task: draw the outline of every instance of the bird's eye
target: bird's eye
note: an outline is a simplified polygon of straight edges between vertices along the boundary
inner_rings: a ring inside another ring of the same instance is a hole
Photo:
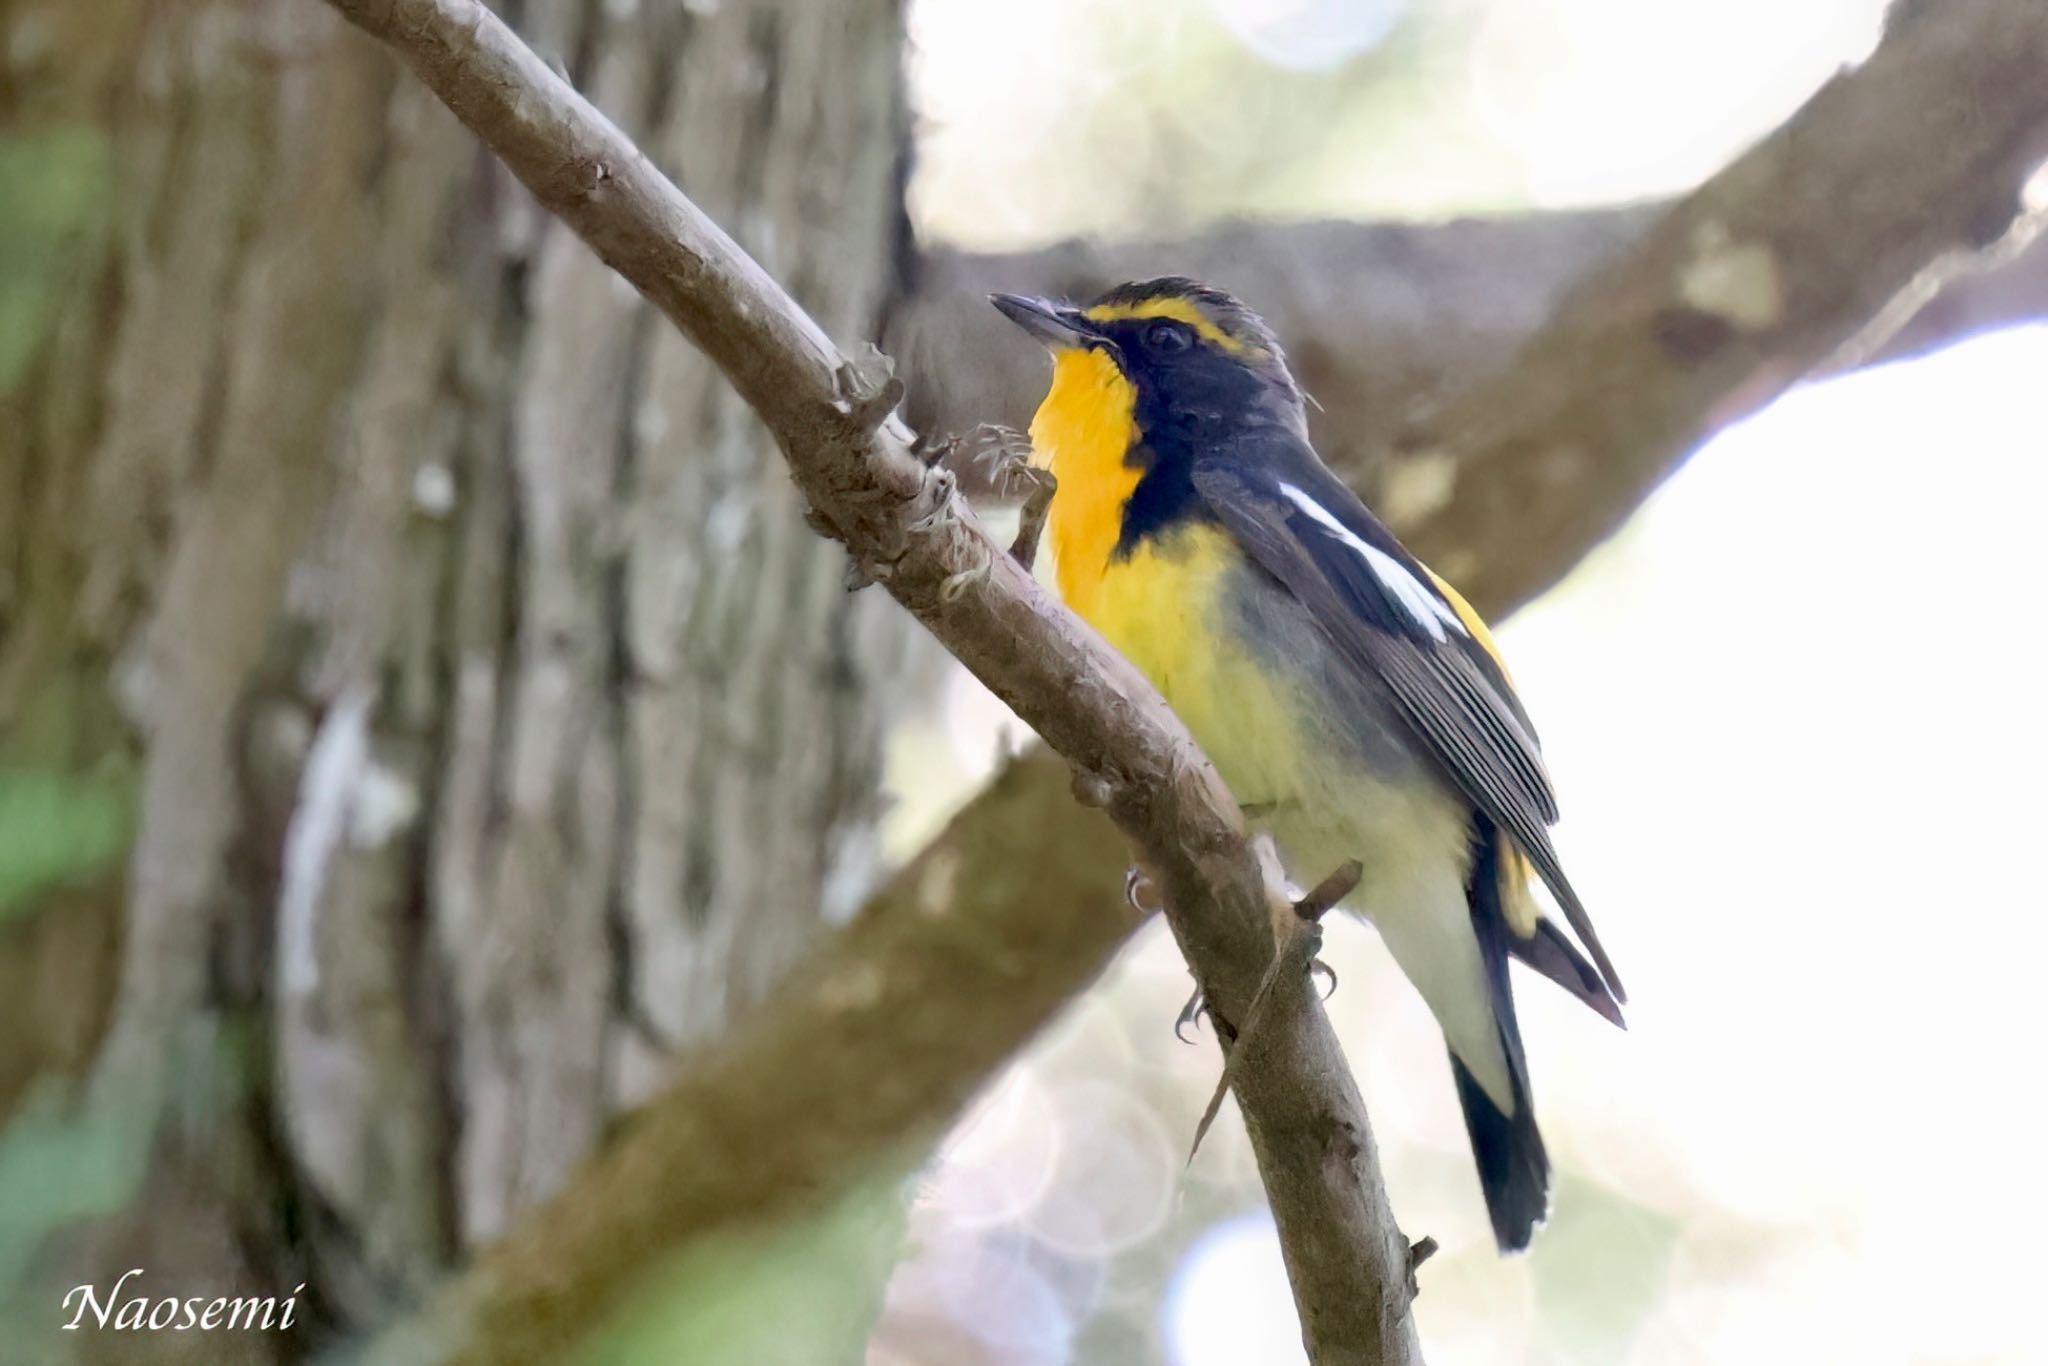
[[[1193,334],[1185,325],[1176,322],[1162,321],[1153,324],[1143,333],[1145,343],[1148,349],[1157,353],[1168,354],[1186,351],[1193,345]]]

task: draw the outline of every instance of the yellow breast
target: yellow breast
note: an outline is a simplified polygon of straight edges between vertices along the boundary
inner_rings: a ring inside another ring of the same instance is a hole
[[[1296,682],[1248,653],[1233,629],[1226,581],[1241,554],[1223,533],[1213,527],[1190,525],[1145,543],[1098,575],[1079,577],[1086,587],[1079,603],[1067,586],[1072,571],[1059,575],[1070,605],[1151,681],[1212,760],[1237,800],[1246,806],[1294,802],[1304,775],[1301,767],[1303,702]]]
[[[1293,799],[1298,782],[1304,700],[1293,677],[1251,654],[1234,627],[1236,609],[1229,599],[1229,580],[1243,556],[1226,534],[1211,525],[1190,524],[1145,543],[1094,580],[1087,610],[1076,609],[1154,684],[1214,762],[1240,804],[1255,805]]]
[[[1126,459],[1139,436],[1134,417],[1135,391],[1110,356],[1092,349],[1057,352],[1052,387],[1030,426],[1035,460],[1052,471],[1058,483],[1044,534],[1062,598],[1149,678],[1215,761],[1241,802],[1255,802],[1270,784],[1258,763],[1235,762],[1240,755],[1286,755],[1295,746],[1280,742],[1292,710],[1281,696],[1287,686],[1269,677],[1229,634],[1223,611],[1224,579],[1242,555],[1220,529],[1197,525],[1177,528],[1117,559],[1125,505],[1144,473]]]
[[[1117,559],[1125,505],[1144,473],[1126,459],[1137,438],[1134,390],[1113,361],[1103,352],[1076,350],[1056,354],[1053,383],[1031,426],[1034,456],[1058,481],[1044,534],[1061,597],[1150,679],[1210,756],[1241,803],[1258,804],[1290,799],[1300,779],[1302,701],[1296,683],[1250,655],[1233,631],[1227,579],[1243,562],[1242,552],[1220,528],[1194,523],[1165,532]]]

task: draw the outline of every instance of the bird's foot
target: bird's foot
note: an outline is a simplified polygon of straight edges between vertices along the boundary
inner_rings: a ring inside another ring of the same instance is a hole
[[[1020,510],[1018,528],[1009,551],[1012,558],[1027,569],[1032,569],[1058,484],[1050,470],[1023,464],[1006,468],[1003,481],[1006,487],[1019,483],[1028,490]]]
[[[1194,1044],[1197,1040],[1189,1035],[1189,1030],[1198,1030],[1203,1017],[1208,1017],[1213,1025],[1218,1024],[1201,989],[1196,987],[1176,1017],[1174,1031],[1180,1042]],[[1309,973],[1312,979],[1322,982],[1321,1000],[1326,1001],[1334,994],[1338,984],[1338,976],[1331,967],[1320,959],[1313,959],[1309,965]]]

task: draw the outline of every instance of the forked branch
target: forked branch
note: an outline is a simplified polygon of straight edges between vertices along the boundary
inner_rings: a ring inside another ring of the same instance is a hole
[[[1233,801],[1173,714],[1140,674],[1042,590],[954,495],[951,476],[920,459],[885,379],[868,386],[797,305],[629,141],[475,0],[330,0],[349,19],[388,44],[536,195],[715,362],[775,435],[819,525],[1066,760],[1159,878],[1173,928],[1210,1000],[1241,1019],[1274,952],[1272,919],[1286,904],[1276,872],[1249,846]],[[1407,1247],[1386,1204],[1362,1101],[1314,993],[1282,984],[1237,1076],[1237,1090],[1281,1232],[1311,1353],[1318,1362],[1410,1363],[1419,1360],[1407,1293]],[[431,1318],[426,1359],[552,1360],[612,1305],[625,1271],[704,1232],[702,1211],[672,1200],[693,1164],[718,1164],[749,1145],[819,1141],[800,1116],[780,1130],[755,1124],[742,1134],[710,1131],[702,1124],[637,1125],[482,1261]],[[874,1077],[850,1070],[822,1083],[866,1098]],[[1094,964],[1059,959],[1071,991]],[[735,1086],[758,1079],[726,1072]]]

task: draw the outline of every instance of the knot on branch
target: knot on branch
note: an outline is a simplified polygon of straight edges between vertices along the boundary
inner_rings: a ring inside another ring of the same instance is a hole
[[[906,393],[904,381],[896,374],[893,361],[871,343],[863,343],[856,356],[842,362],[834,373],[835,409],[849,420],[849,424],[865,436],[879,430],[901,403]]]
[[[913,515],[907,524],[907,531],[914,535],[927,534],[938,528],[952,515],[954,498],[958,487],[957,477],[951,469],[934,468],[927,471],[915,500],[922,510]]]
[[[891,578],[910,549],[910,541],[944,532],[957,524],[957,476],[948,468],[927,467],[900,520],[880,525],[889,547],[886,551],[865,556],[856,553],[847,570],[844,584],[849,593]],[[939,600],[949,605],[974,586],[986,582],[993,565],[969,546],[965,556],[972,561],[948,573],[938,584]],[[813,510],[806,513],[814,529],[852,546],[850,539],[840,534],[827,517]],[[856,501],[878,501],[882,494],[849,494]],[[959,561],[963,555],[949,552],[941,558]]]
[[[1406,1281],[1408,1296],[1411,1302],[1419,1296],[1419,1282],[1416,1274],[1419,1268],[1439,1250],[1439,1244],[1433,1236],[1426,1236],[1411,1243],[1406,1260]]]
[[[1362,863],[1353,858],[1341,865],[1307,893],[1292,904],[1296,919],[1305,922],[1315,923],[1352,893],[1362,878]]]
[[[842,587],[848,593],[855,593],[888,576],[891,565],[886,563],[864,563],[847,536],[826,512],[808,501],[802,509],[803,520],[810,530],[821,537],[841,544],[849,554],[842,576]]]
[[[1082,805],[1099,809],[1108,809],[1116,795],[1116,785],[1105,775],[1076,766],[1072,774],[1071,790],[1075,800]]]

